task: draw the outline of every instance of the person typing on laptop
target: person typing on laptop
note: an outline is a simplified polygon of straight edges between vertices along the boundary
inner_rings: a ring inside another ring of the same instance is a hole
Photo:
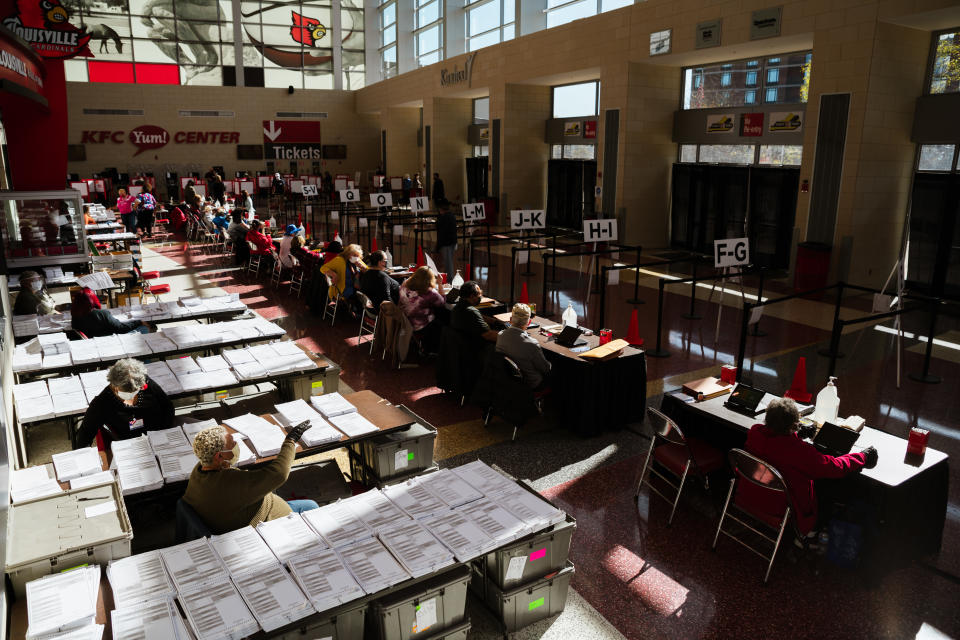
[[[818,505],[814,481],[821,479],[838,479],[866,468],[872,468],[877,464],[878,456],[876,449],[869,447],[860,452],[850,453],[837,457],[820,453],[813,445],[803,441],[798,433],[800,426],[799,410],[792,399],[778,398],[769,403],[766,410],[766,424],[753,424],[748,434],[744,449],[775,467],[782,475],[787,485],[795,511],[795,521],[800,534],[808,536],[818,523]],[[782,497],[748,482],[742,482],[738,484],[738,499],[747,502],[762,511],[782,515],[785,505]]]

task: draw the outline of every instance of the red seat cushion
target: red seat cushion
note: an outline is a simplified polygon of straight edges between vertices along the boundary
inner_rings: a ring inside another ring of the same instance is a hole
[[[654,449],[654,458],[661,464],[665,466],[678,476],[682,475],[691,451],[698,468],[701,473],[707,474],[722,468],[724,464],[723,454],[720,450],[697,438],[686,438],[688,448],[678,444],[666,443]]]
[[[168,284],[159,284],[161,285],[150,286],[150,293],[153,294],[167,293],[171,291],[171,286]]]
[[[788,504],[784,493],[761,487],[740,476],[737,482],[737,487],[734,497],[734,504],[759,520],[774,528],[779,528]]]
[[[160,277],[160,271],[150,271],[148,272],[142,272],[143,279],[147,280],[151,280]]]

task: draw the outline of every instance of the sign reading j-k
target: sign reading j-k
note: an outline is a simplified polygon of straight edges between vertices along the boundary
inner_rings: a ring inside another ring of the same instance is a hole
[[[544,229],[546,226],[545,211],[541,210],[511,210],[511,228],[516,229]]]
[[[745,265],[750,263],[749,247],[749,242],[747,238],[733,238],[733,239],[714,240],[714,247],[715,267],[719,268],[732,266]]]

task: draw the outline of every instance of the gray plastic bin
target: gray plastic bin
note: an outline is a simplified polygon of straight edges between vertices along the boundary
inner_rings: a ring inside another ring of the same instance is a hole
[[[410,476],[433,465],[433,450],[437,433],[435,429],[419,423],[415,423],[405,428],[373,437],[362,441],[353,445],[354,452],[373,475],[376,481],[384,482],[398,476]]]
[[[356,602],[348,603],[334,609],[306,618],[303,625],[295,629],[291,629],[279,636],[271,636],[277,640],[312,640],[316,639],[345,640],[359,640],[364,638],[365,618],[369,604],[365,601],[359,604]]]
[[[378,633],[374,636],[380,640],[408,640],[412,638],[428,638],[465,620],[465,607],[467,587],[470,580],[470,569],[464,565],[459,565],[451,570],[382,598],[371,605],[371,616]],[[422,629],[417,628],[417,611],[422,607],[435,608],[435,623]]]
[[[467,637],[471,628],[471,623],[468,618],[466,621],[448,629],[441,631],[434,635],[425,638],[422,640],[466,640]]]
[[[566,521],[555,525],[546,530],[523,538],[507,546],[502,547],[475,560],[482,567],[482,575],[474,575],[473,583],[479,580],[482,584],[471,584],[472,589],[481,596],[484,592],[483,575],[502,590],[525,584],[565,567],[568,559],[572,535],[576,527],[576,521],[568,515]],[[515,566],[522,562],[522,573],[516,575],[516,568],[508,580],[507,574],[512,561]]]
[[[489,580],[486,585],[485,603],[498,619],[506,633],[511,633],[536,622],[560,613],[564,609],[571,578],[574,574],[574,565],[568,562],[565,568],[535,581],[506,590],[500,590]],[[474,565],[473,571],[478,571],[478,567]]]

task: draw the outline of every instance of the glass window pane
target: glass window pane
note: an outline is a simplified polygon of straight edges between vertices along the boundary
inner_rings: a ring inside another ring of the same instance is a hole
[[[683,105],[685,109],[732,107],[755,104],[761,100],[768,103],[804,103],[807,99],[810,77],[812,55],[808,52],[799,52],[768,59],[727,62],[713,65],[684,69]],[[758,86],[763,83],[762,93],[758,94]],[[761,64],[765,68],[760,71]]]
[[[514,37],[515,28],[513,24],[503,27],[503,41],[508,41],[513,39]]]
[[[697,160],[697,145],[693,144],[687,144],[683,145],[680,145],[680,162],[689,163],[695,163]]]
[[[417,10],[417,27],[419,28],[430,24],[439,18],[439,14],[440,0],[435,0]]]
[[[440,55],[438,51],[434,51],[434,52],[422,55],[418,58],[418,62],[420,66],[427,66],[435,63],[440,61]]]
[[[304,84],[304,88],[309,89],[334,89],[334,77],[331,71],[330,73],[314,74],[310,74],[304,73],[303,78]]]
[[[134,59],[138,62],[153,62],[157,63],[172,62],[176,62],[176,54],[169,43],[162,43],[152,40],[146,40],[134,39],[133,43]],[[172,53],[174,57],[170,57]],[[163,47],[159,46],[163,44]]]
[[[604,12],[616,9],[633,4],[633,0],[602,0],[602,11]]]
[[[919,171],[950,171],[953,159],[955,145],[922,145],[918,167]]]
[[[396,40],[396,33],[397,31],[395,26],[392,26],[382,31],[382,46],[393,44]]]
[[[941,34],[937,39],[937,46],[934,55],[933,71],[931,81],[930,92],[934,94],[947,93],[954,93],[960,91],[960,31],[951,33]]]
[[[473,116],[474,123],[489,121],[489,111],[490,97],[485,97],[474,99],[473,104],[474,118]]]
[[[801,165],[803,145],[760,145],[759,164],[780,165]]]
[[[551,159],[562,159],[562,145],[551,145]]]
[[[358,71],[343,72],[343,88],[346,90],[354,90],[362,88],[365,86],[365,73],[362,69]]]
[[[503,4],[503,23],[508,24],[513,23],[515,19],[515,7],[514,0],[502,0]]]
[[[275,88],[286,88],[291,85],[295,88],[303,88],[303,73],[298,69],[271,69],[269,68],[264,70],[264,86]]]
[[[483,5],[469,9],[468,17],[467,21],[468,25],[468,35],[479,34],[499,26],[500,24],[500,6],[499,1],[495,0]]]
[[[180,83],[185,85],[202,86],[222,86],[223,83],[222,70],[221,66],[202,66],[180,65]]]
[[[394,24],[396,21],[396,5],[395,3],[388,6],[384,7],[381,13],[381,26],[384,27]]]
[[[584,83],[555,87],[553,89],[553,118],[560,118],[596,115],[598,82],[594,81]]]
[[[564,159],[591,160],[595,159],[596,146],[592,145],[564,145],[563,152]]]
[[[81,59],[77,60],[64,60],[64,71],[66,81],[77,82],[88,82],[87,64],[85,59]]]
[[[594,15],[596,10],[596,5],[595,1],[582,0],[581,2],[563,7],[559,9],[549,11],[547,15],[547,28],[553,27],[568,23],[572,21]]]
[[[480,36],[474,37],[470,39],[470,51],[474,51],[481,48],[499,43],[500,39],[500,35],[499,30],[495,30]]]
[[[754,159],[754,145],[700,145],[699,162],[704,163],[741,164],[752,164]]]
[[[397,70],[396,53],[396,46],[391,46],[381,52],[381,66],[384,76],[389,77],[395,74]]]
[[[431,52],[439,49],[440,45],[440,25],[435,25],[417,35],[417,46],[418,52],[423,53]]]

